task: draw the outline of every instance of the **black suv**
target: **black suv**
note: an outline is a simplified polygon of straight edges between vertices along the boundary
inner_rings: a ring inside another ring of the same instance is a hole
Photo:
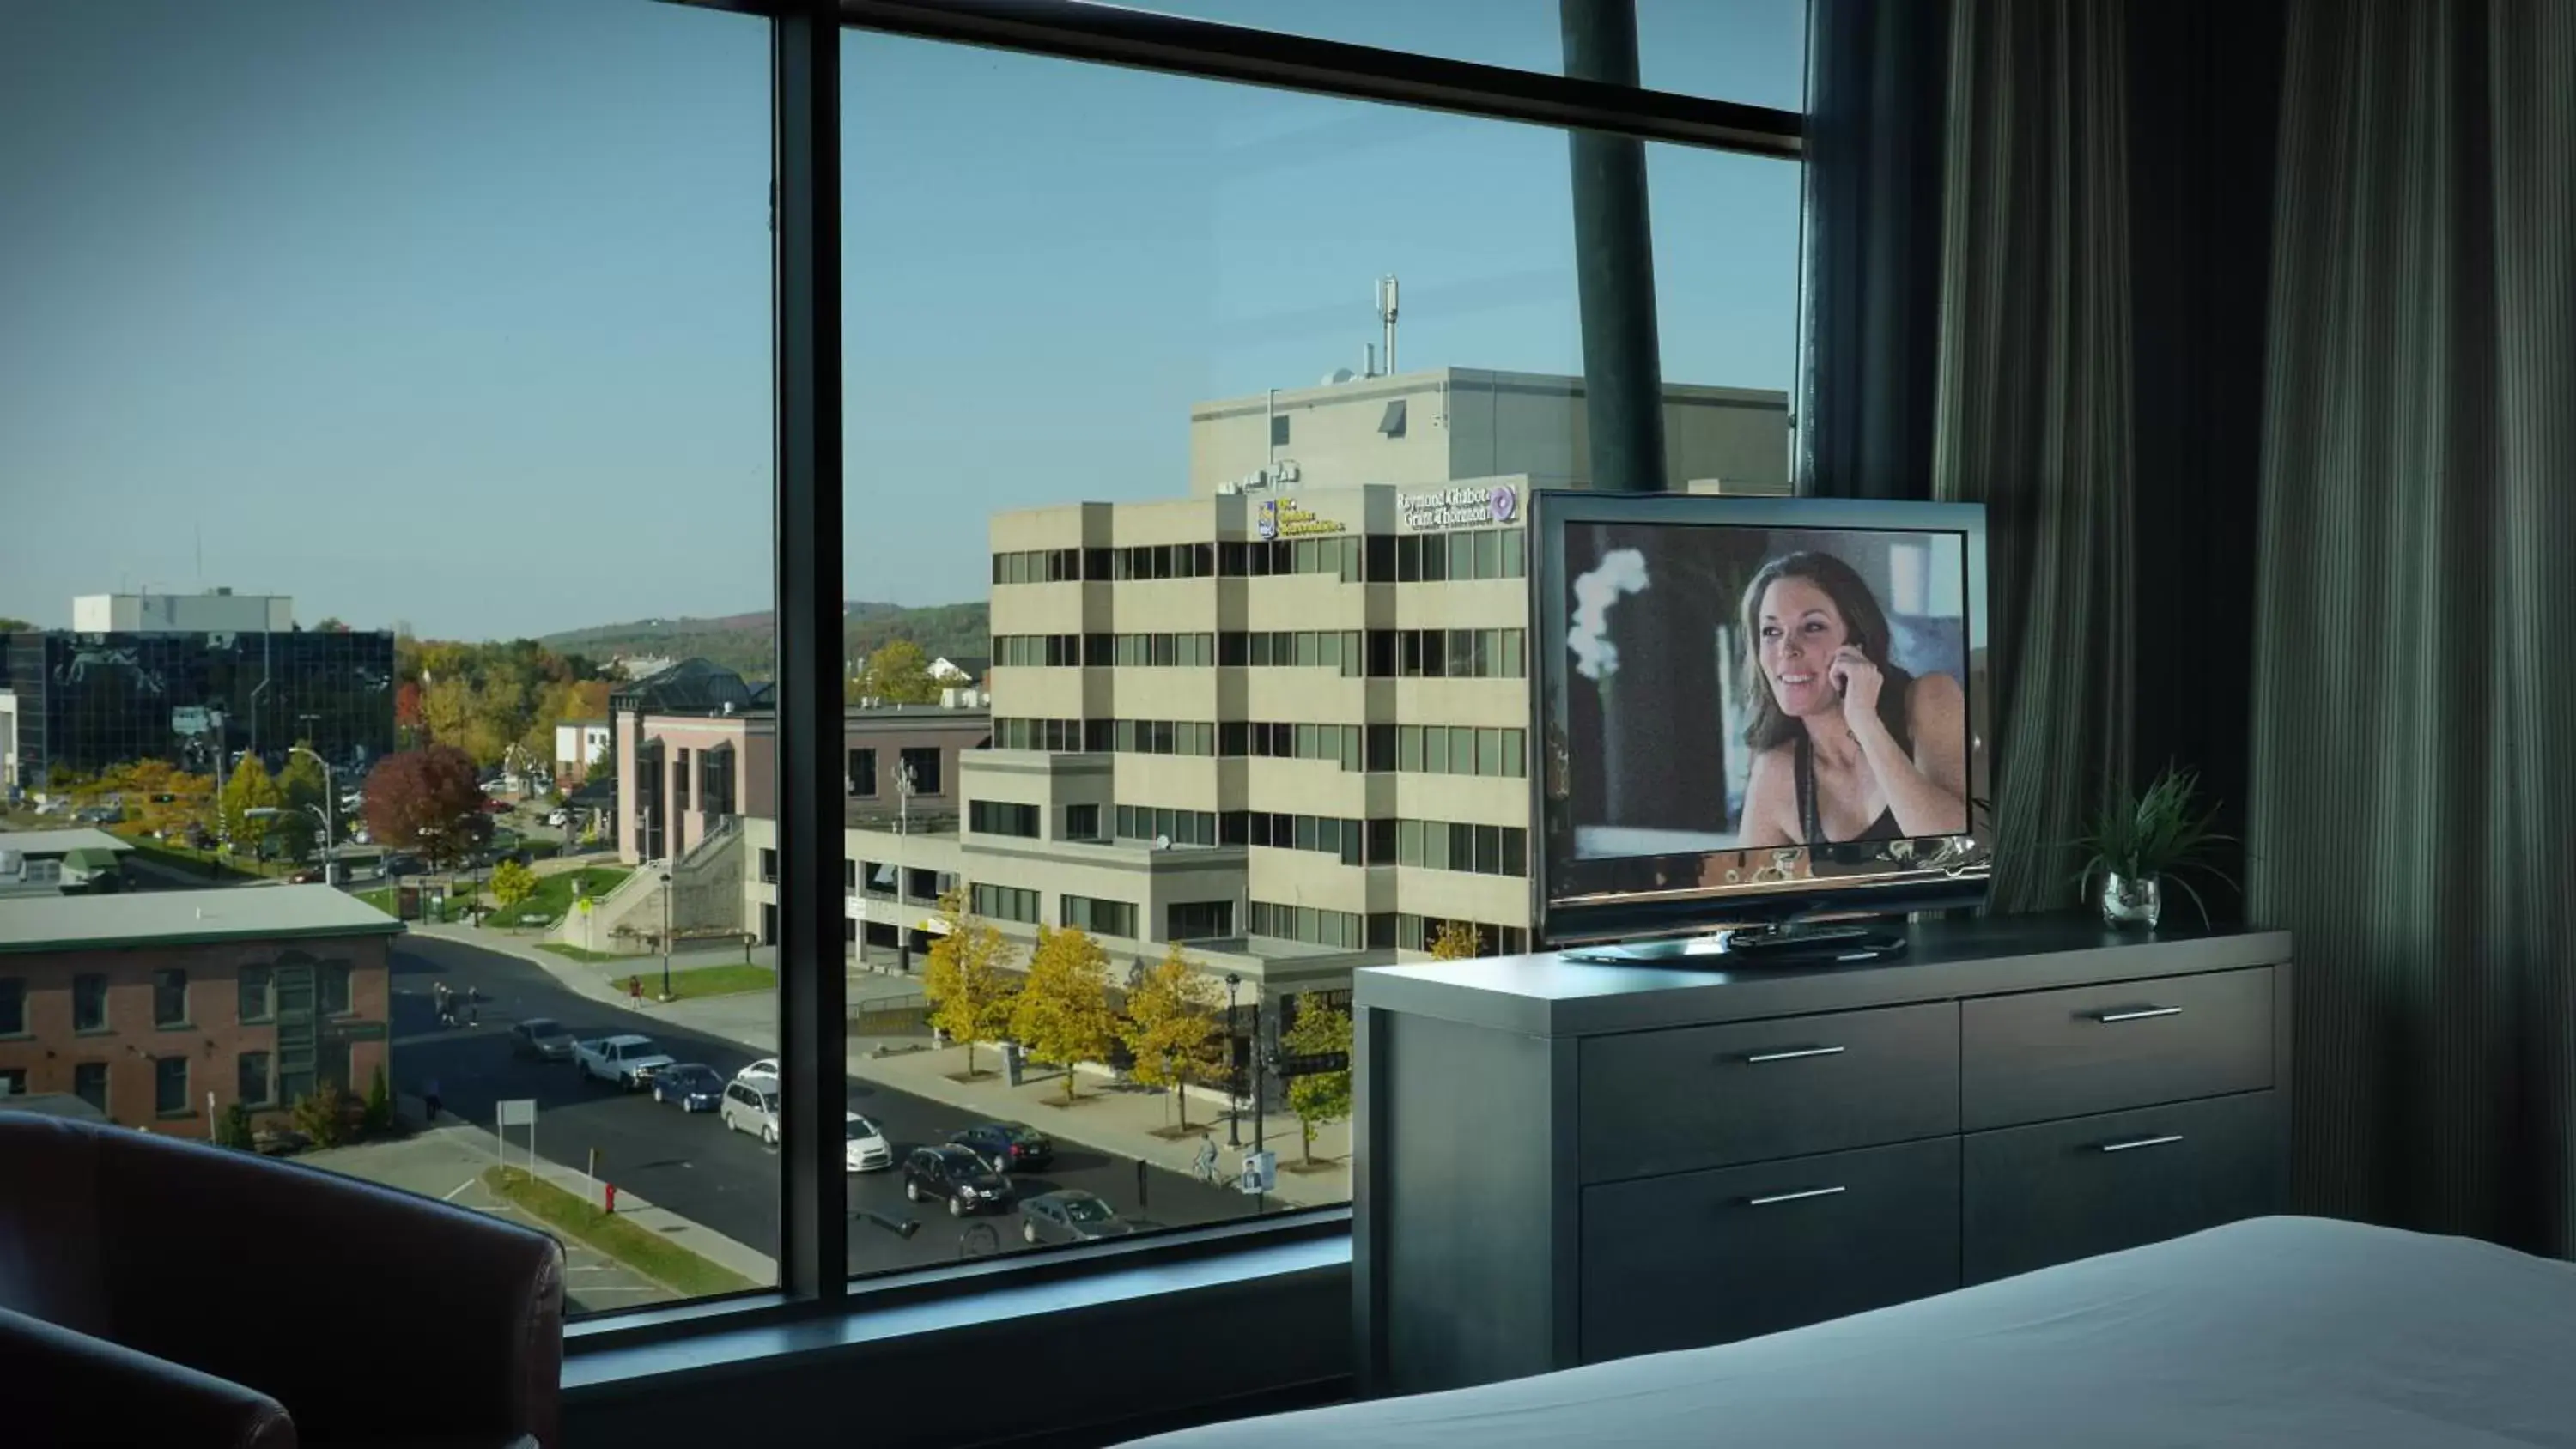
[[[902,1169],[905,1197],[916,1204],[931,1199],[945,1200],[950,1216],[960,1218],[971,1212],[1000,1209],[1011,1193],[1007,1181],[988,1167],[983,1159],[969,1149],[954,1144],[916,1147],[907,1155]]]
[[[950,1133],[948,1142],[971,1149],[997,1172],[1014,1172],[1044,1169],[1053,1162],[1053,1145],[1051,1139],[1027,1125],[1014,1122],[991,1122],[972,1126]]]

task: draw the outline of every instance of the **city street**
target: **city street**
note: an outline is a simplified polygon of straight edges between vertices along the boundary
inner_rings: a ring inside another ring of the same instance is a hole
[[[603,1177],[659,1206],[774,1257],[777,1250],[777,1156],[749,1135],[725,1131],[714,1112],[693,1114],[581,1078],[570,1064],[532,1062],[511,1055],[509,1024],[527,1016],[554,1017],[579,1036],[641,1031],[680,1061],[701,1061],[729,1077],[755,1055],[734,1042],[666,1028],[649,1012],[630,1012],[575,994],[529,962],[458,942],[409,935],[396,944],[393,1007],[395,1088],[416,1095],[434,1077],[446,1111],[488,1128],[498,1099],[533,1098],[538,1104],[537,1150],[545,1158],[579,1170],[597,1150]],[[1015,1212],[951,1220],[942,1202],[907,1203],[898,1170],[851,1175],[850,1268],[856,1274],[928,1265],[998,1250],[1025,1250]],[[1148,1169],[1145,1204],[1139,1207],[1136,1163],[1060,1140],[1053,1167],[1015,1179],[1022,1196],[1065,1186],[1089,1190],[1142,1226],[1179,1226],[1247,1216],[1254,1204],[1239,1193],[1157,1168]],[[851,1082],[848,1105],[881,1126],[897,1156],[977,1120],[954,1107],[863,1082]],[[480,1024],[443,1029],[436,1026],[431,984],[481,991]],[[909,1240],[874,1222],[860,1210],[920,1225]]]

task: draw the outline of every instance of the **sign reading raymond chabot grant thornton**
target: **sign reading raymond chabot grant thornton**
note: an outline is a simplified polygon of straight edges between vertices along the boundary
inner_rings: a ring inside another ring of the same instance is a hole
[[[1515,489],[1508,485],[1473,485],[1400,495],[1398,505],[1402,527],[1417,532],[1508,524],[1516,520],[1519,501]]]

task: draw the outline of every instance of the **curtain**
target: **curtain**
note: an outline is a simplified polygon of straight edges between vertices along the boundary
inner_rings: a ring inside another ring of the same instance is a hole
[[[1991,601],[1986,665],[1992,706],[1990,834],[1997,855],[1990,908],[2003,913],[2067,905],[2075,860],[2071,846],[2108,784],[2127,784],[2133,711],[2131,323],[2124,6],[2104,0],[1956,0],[1950,21],[1932,487],[1937,498],[1987,503]]]
[[[2251,913],[2297,933],[2295,1179],[2302,1209],[2503,1241],[2565,1256],[2576,1243],[2568,1181],[2576,1146],[2576,918],[2576,729],[2576,173],[2576,7],[2558,0],[2293,0],[2286,46],[2262,473],[2247,881]]]

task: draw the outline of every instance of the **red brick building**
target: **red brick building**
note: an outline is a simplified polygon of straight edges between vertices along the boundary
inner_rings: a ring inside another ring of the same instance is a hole
[[[390,955],[402,924],[327,885],[18,898],[0,904],[0,1084],[9,1095],[62,1094],[82,1098],[118,1124],[189,1136],[209,1136],[210,1120],[240,1100],[258,1121],[331,1082],[363,1095],[379,1067],[390,1075]]]

